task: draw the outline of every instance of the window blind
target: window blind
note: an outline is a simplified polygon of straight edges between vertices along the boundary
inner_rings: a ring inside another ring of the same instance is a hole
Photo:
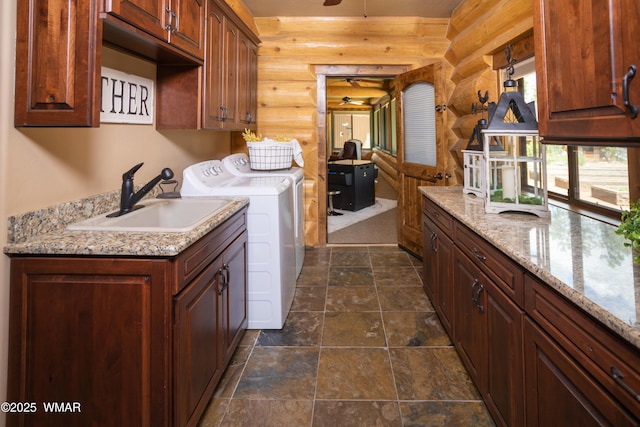
[[[433,167],[437,166],[436,149],[435,108],[435,89],[432,84],[424,82],[420,82],[410,85],[403,93],[403,112],[404,134],[404,161]]]

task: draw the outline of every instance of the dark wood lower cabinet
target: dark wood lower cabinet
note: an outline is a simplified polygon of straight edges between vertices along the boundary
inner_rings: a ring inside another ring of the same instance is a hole
[[[531,320],[527,318],[525,325],[526,376],[527,392],[527,426],[536,426],[588,427],[593,426],[638,426],[638,420],[634,418],[598,384],[556,343]]]
[[[487,339],[486,317],[484,310],[486,303],[486,289],[488,285],[488,279],[466,256],[459,251],[455,251],[454,279],[456,307],[456,326],[454,338],[454,342],[460,356],[481,393],[485,384],[486,355]]]
[[[483,238],[428,199],[423,199],[423,272],[425,289],[495,422],[499,426],[528,427],[549,426],[640,426],[640,403],[637,399],[640,388],[640,350],[625,342],[599,322],[588,315],[548,285],[535,278]],[[615,370],[616,378],[610,373]]]
[[[442,324],[447,333],[452,334],[455,321],[453,307],[455,299],[454,293],[456,288],[452,286],[453,276],[451,267],[453,264],[454,246],[453,242],[442,229],[434,224],[427,215],[423,215],[424,244],[423,257],[423,286],[432,303],[437,307],[437,311]]]
[[[522,323],[525,313],[515,304],[493,283],[471,259],[460,250],[455,249],[454,265],[456,314],[455,345],[472,378],[475,382],[497,424],[507,426],[518,426],[524,423],[524,404],[522,334]]]
[[[247,324],[246,281],[246,209],[244,209],[174,258],[147,258],[14,256],[11,262],[10,319],[8,387],[7,402],[34,403],[32,412],[7,412],[7,426],[191,426],[197,424]],[[65,412],[47,412],[47,405],[54,402],[68,404]]]

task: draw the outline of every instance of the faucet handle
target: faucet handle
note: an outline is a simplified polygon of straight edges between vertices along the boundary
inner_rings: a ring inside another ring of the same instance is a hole
[[[124,180],[129,179],[133,179],[134,174],[142,167],[143,163],[143,162],[140,163],[134,166],[128,171],[124,173],[122,177],[123,179]]]

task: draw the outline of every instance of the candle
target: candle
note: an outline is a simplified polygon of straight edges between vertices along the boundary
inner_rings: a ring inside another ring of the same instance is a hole
[[[501,170],[502,185],[503,193],[503,199],[510,199],[515,201],[516,195],[516,184],[515,167],[511,166],[503,166]]]

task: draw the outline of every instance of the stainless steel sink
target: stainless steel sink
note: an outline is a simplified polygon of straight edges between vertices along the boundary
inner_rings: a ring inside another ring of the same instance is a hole
[[[109,219],[106,214],[94,217],[69,225],[66,230],[75,231],[110,231],[115,232],[124,231],[163,232],[187,232],[194,229],[228,206],[232,201],[231,199],[217,198],[200,198],[164,199],[152,199],[141,202],[144,207],[127,214]]]

